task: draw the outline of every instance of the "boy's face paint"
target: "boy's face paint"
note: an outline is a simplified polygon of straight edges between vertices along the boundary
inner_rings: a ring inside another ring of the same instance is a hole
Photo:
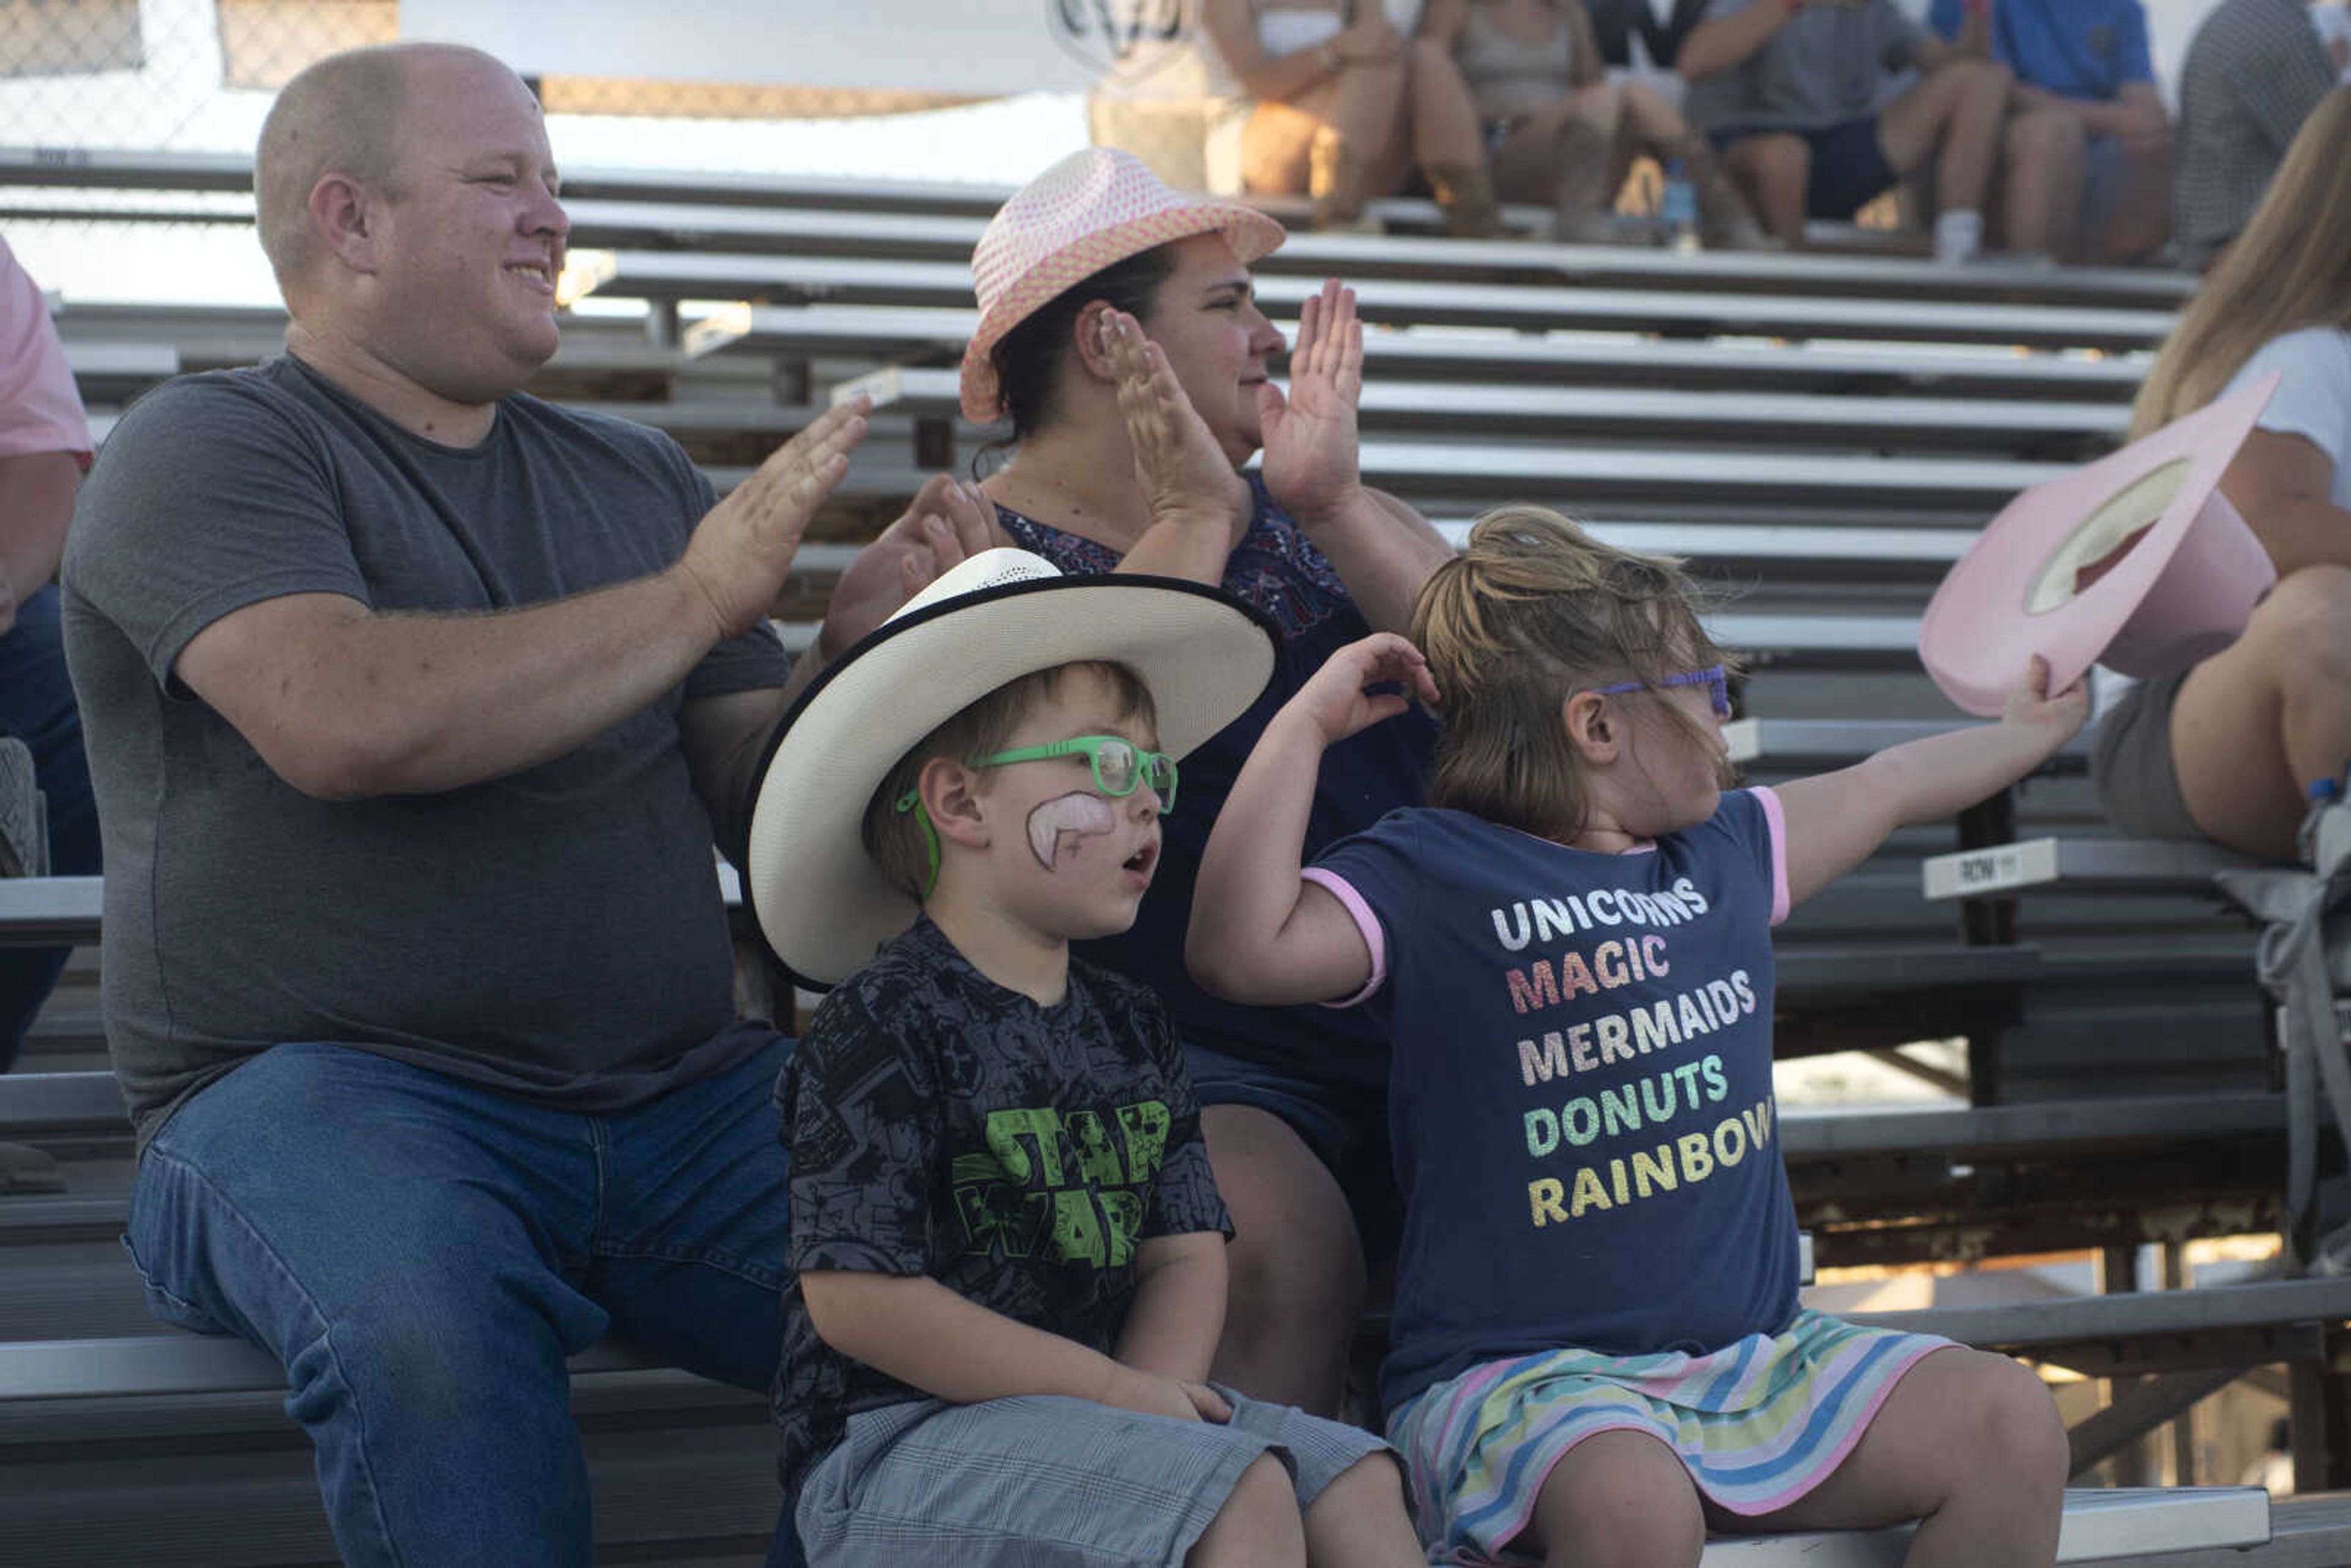
[[[1050,872],[1065,855],[1074,856],[1084,840],[1113,833],[1117,821],[1111,802],[1088,790],[1077,790],[1040,803],[1030,811],[1027,821],[1029,842],[1040,864]]]

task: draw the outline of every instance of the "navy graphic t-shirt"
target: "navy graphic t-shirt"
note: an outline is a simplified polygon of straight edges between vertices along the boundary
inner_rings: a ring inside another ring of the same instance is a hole
[[[1785,1324],[1797,1308],[1797,1229],[1778,1144],[1771,1070],[1773,984],[1769,927],[1787,913],[1785,863],[1776,797],[1759,789],[1725,794],[1716,816],[1637,853],[1580,852],[1451,810],[1405,809],[1334,848],[1306,873],[1349,906],[1374,955],[1374,974],[1357,1007],[1393,1032],[1390,1131],[1407,1210],[1383,1400],[1386,1409],[1480,1363],[1572,1346],[1623,1355],[1677,1349],[1698,1354]]]
[[[776,1087],[781,1130],[792,1155],[783,1343],[771,1408],[782,1436],[779,1467],[786,1489],[795,1493],[808,1468],[840,1437],[850,1415],[927,1396],[831,1348],[816,1333],[799,1285],[799,1270],[841,1270],[930,1277],[977,1304],[1111,1354],[1132,1300],[1136,1244],[1159,1236],[1230,1228],[1198,1134],[1197,1112],[1174,1031],[1155,997],[1125,979],[1073,960],[1064,1000],[1049,1009],[980,975],[925,916],[824,999]]]
[[[1328,559],[1271,500],[1259,475],[1251,472],[1254,517],[1229,558],[1220,588],[1269,613],[1282,630],[1274,674],[1267,691],[1246,713],[1182,760],[1176,809],[1163,821],[1163,859],[1133,926],[1124,934],[1081,945],[1074,951],[1146,984],[1165,1000],[1186,1040],[1315,1082],[1380,1082],[1388,1064],[1385,1034],[1364,1017],[1312,1008],[1249,1008],[1212,998],[1192,981],[1182,957],[1199,862],[1209,833],[1243,763],[1271,717],[1338,648],[1369,634],[1370,628]],[[1436,732],[1434,720],[1417,707],[1331,747],[1322,766],[1305,841],[1306,855],[1374,824],[1390,810],[1420,802]],[[1074,575],[1108,574],[1119,562],[1118,552],[998,507],[998,518],[1016,543]]]

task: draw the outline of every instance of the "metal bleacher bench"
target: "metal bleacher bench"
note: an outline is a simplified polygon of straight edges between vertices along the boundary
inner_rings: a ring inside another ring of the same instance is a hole
[[[1724,292],[1704,293],[1374,278],[1356,285],[1358,310],[1366,322],[1423,327],[1445,326],[1658,333],[1668,336],[1776,336],[2138,350],[2157,345],[2171,328],[2172,312],[2162,310],[1879,299]],[[956,263],[732,255],[700,251],[575,252],[566,267],[575,288],[608,297],[654,299],[818,301],[942,308],[965,308],[972,295],[968,266]],[[1291,312],[1320,286],[1311,278],[1275,276],[1259,279],[1256,296],[1268,311]]]

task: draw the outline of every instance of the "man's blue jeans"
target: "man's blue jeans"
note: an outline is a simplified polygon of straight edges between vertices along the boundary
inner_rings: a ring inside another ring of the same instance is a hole
[[[62,650],[58,589],[52,583],[20,603],[15,626],[0,639],[0,733],[22,738],[34,753],[39,786],[47,798],[52,874],[88,875],[100,872],[99,831],[76,704]],[[33,1019],[55,986],[70,949],[59,948],[0,948],[0,1072],[13,1064]]]
[[[144,1155],[134,1188],[127,1240],[159,1317],[198,1332],[235,1333],[276,1354],[288,1371],[287,1410],[314,1438],[320,1485],[340,1555],[353,1568],[553,1568],[591,1562],[588,1476],[569,1406],[565,1359],[610,1332],[711,1378],[765,1392],[779,1354],[779,1280],[787,1234],[785,1172],[770,1092],[792,1043],[779,1037],[737,1070],[622,1114],[566,1114],[492,1094],[428,1071],[345,1047],[294,1043],[271,1049],[204,1090],[165,1123]]]

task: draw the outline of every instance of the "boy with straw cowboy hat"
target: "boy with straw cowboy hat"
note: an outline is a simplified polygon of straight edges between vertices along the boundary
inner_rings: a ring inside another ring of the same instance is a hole
[[[1155,572],[1219,587],[1271,615],[1282,630],[1273,688],[1187,765],[1183,800],[1163,821],[1163,858],[1134,925],[1080,952],[1155,989],[1176,1019],[1219,1187],[1237,1225],[1218,1377],[1253,1395],[1328,1416],[1341,1408],[1348,1344],[1373,1273],[1392,1252],[1399,1220],[1386,1142],[1386,1040],[1364,1020],[1316,1009],[1240,1009],[1206,995],[1186,974],[1181,956],[1192,881],[1218,805],[1266,721],[1340,646],[1408,622],[1414,592],[1451,548],[1424,517],[1363,482],[1355,427],[1364,350],[1352,292],[1332,280],[1302,300],[1283,394],[1268,375],[1285,341],[1254,300],[1249,266],[1282,236],[1262,214],[1167,189],[1131,157],[1096,148],[1061,162],[1005,204],[973,255],[980,322],[963,361],[963,406],[973,419],[1008,421],[1012,451],[977,487],[941,476],[841,579],[819,647],[829,653],[853,642],[937,570],[992,544],[1025,548],[1072,575]],[[1309,838],[1319,849],[1419,799],[1435,726],[1416,712],[1348,742],[1322,778]]]
[[[748,882],[752,909],[769,948],[802,981],[834,986],[776,1086],[782,1134],[794,1151],[783,1345],[774,1397],[783,1478],[810,1559],[830,1564],[903,1563],[1420,1563],[1391,1451],[1373,1435],[1205,1384],[1223,1319],[1227,1216],[1210,1172],[1174,1025],[1147,988],[1070,956],[1069,941],[1125,929],[1151,882],[1181,756],[1226,727],[1262,692],[1276,664],[1275,628],[1263,614],[1202,584],[1136,574],[1069,578],[1029,552],[997,548],[950,569],[820,674],[776,733],[753,813]]]

